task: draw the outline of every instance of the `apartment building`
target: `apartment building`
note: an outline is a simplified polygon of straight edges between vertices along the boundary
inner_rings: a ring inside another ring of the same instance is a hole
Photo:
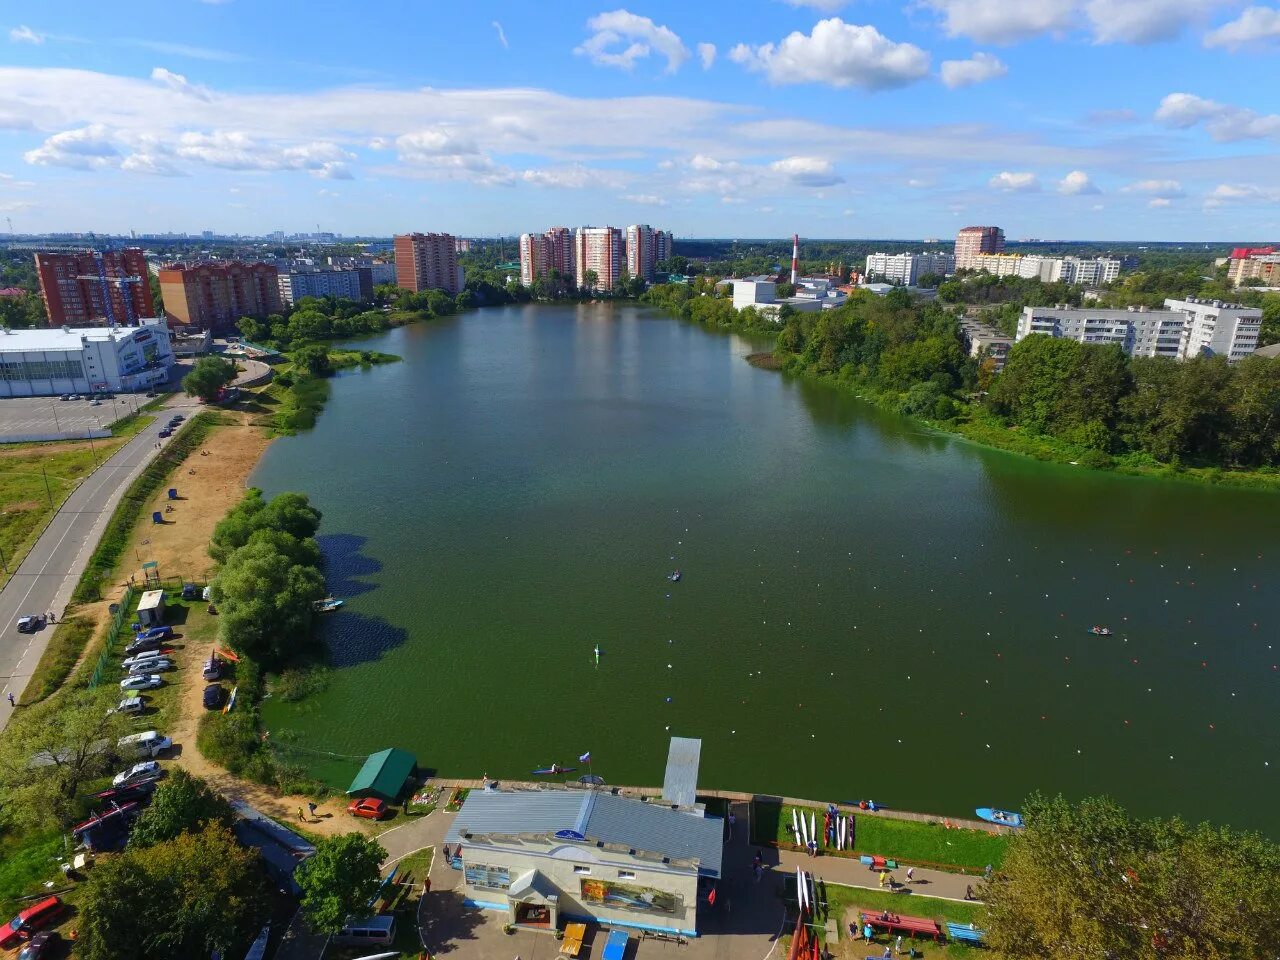
[[[553,270],[565,278],[573,278],[575,274],[574,266],[575,260],[573,234],[567,227],[553,227],[541,234],[522,234],[519,239],[519,255],[521,283],[528,288],[540,277],[548,276]]]
[[[624,234],[620,228],[607,227],[579,227],[574,236],[576,283],[580,289],[588,286],[586,276],[588,272],[595,272],[594,290],[611,290],[621,276],[625,265],[624,252]]]
[[[957,235],[954,252],[957,269],[972,268],[972,258],[985,254],[998,254],[1004,251],[1005,239],[1004,230],[995,226],[969,226],[961,229]]]
[[[1081,259],[1074,257],[1061,258],[1037,255],[1002,254],[979,254],[969,258],[970,269],[985,272],[997,277],[1014,276],[1030,279],[1038,279],[1045,283],[1060,282],[1071,284],[1098,285],[1115,280],[1120,274],[1121,261],[1110,258]]]
[[[668,231],[657,230],[654,234],[655,250],[655,259],[657,263],[661,263],[671,257],[674,253],[674,238],[672,232]]]
[[[119,325],[153,317],[155,312],[145,255],[139,247],[99,252],[89,250],[66,252],[38,252],[33,256],[50,327],[105,325],[112,314]]]
[[[279,274],[278,280],[282,302],[291,307],[304,297],[336,297],[361,302],[372,298],[372,278],[370,268],[353,268],[349,269],[302,269]]]
[[[1249,280],[1259,280],[1265,286],[1280,285],[1280,249],[1268,246],[1257,248],[1236,248],[1228,262],[1228,278],[1236,287]]]
[[[233,326],[243,316],[262,317],[281,312],[283,307],[279,282],[279,270],[272,264],[235,261],[210,261],[198,263],[174,263],[162,268],[158,275],[165,310],[171,325],[186,325],[202,330]]]
[[[626,230],[625,250],[626,254],[626,268],[628,275],[641,278],[650,283],[655,279],[656,252],[655,232],[651,226],[646,224],[629,225]]]
[[[1233,363],[1257,350],[1262,318],[1262,309],[1215,300],[1188,298],[1184,300],[1168,299],[1164,301],[1165,308],[1182,314],[1185,319],[1180,356],[1187,358],[1202,355],[1223,356]]]
[[[401,288],[415,293],[431,289],[441,290],[456,297],[464,288],[464,271],[457,259],[457,238],[445,233],[411,233],[393,236],[396,265],[396,283]]]
[[[880,278],[891,283],[908,286],[915,286],[920,276],[931,274],[943,276],[954,272],[956,260],[953,255],[942,253],[905,253],[897,254],[875,253],[866,258],[866,277],[871,278]]]

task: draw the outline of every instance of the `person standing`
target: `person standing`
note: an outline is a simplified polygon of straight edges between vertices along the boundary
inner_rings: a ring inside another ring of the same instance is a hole
[[[863,934],[866,941],[868,943],[872,942],[873,936],[873,929],[870,923],[865,923],[863,929]]]
[[[16,707],[15,699],[13,693],[9,692],[7,696],[9,704],[12,709]]]
[[[888,874],[886,870],[881,870],[879,878],[879,884],[880,888],[885,888],[888,878]]]
[[[899,934],[896,939],[895,948],[895,952],[900,956],[902,952],[902,936]]]
[[[734,830],[736,823],[736,816],[731,810],[728,815],[729,838],[732,839],[734,835]]]
[[[907,882],[912,884],[914,881],[914,867],[908,867],[906,872]]]
[[[313,802],[308,802],[307,807],[309,815],[311,819],[316,819],[317,805]]]
[[[303,807],[299,806],[298,811],[299,821],[305,822],[306,820],[304,813]]]

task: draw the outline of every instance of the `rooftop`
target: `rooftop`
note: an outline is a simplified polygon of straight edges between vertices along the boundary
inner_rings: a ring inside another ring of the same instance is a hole
[[[369,756],[347,790],[348,795],[372,795],[392,803],[403,790],[405,783],[416,767],[416,756],[398,748],[389,748]]]
[[[670,741],[669,752],[661,798],[667,802],[690,807],[696,803],[696,787],[700,762],[701,740],[692,738],[672,737]]]
[[[117,326],[113,328],[104,326],[97,327],[14,329],[0,333],[0,350],[27,351],[52,350],[80,350],[85,340],[92,342],[106,342],[112,340],[123,340],[150,326],[162,324],[159,320],[136,327]]]

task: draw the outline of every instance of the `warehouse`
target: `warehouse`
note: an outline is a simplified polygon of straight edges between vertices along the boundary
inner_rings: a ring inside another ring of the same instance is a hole
[[[168,330],[163,321],[150,319],[135,327],[60,328],[0,331],[0,397],[22,397],[103,392],[129,392],[147,390],[168,380],[174,357]]]

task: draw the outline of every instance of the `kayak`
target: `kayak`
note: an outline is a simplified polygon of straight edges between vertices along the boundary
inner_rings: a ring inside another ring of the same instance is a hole
[[[1112,633],[1111,629],[1107,627],[1091,627],[1088,632],[1091,634],[1101,636],[1110,636]]]
[[[986,821],[999,825],[1019,828],[1025,826],[1020,813],[993,808],[978,808],[974,811],[978,817]]]
[[[531,772],[535,775],[550,775],[565,774],[574,772],[577,768],[564,768],[557,765],[553,765],[549,767],[535,769]]]

